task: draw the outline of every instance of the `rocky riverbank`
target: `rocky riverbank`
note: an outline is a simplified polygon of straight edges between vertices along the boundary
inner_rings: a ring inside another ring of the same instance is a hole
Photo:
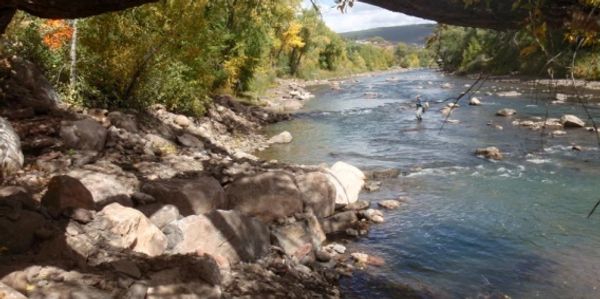
[[[76,109],[60,104],[50,85],[30,63],[12,59],[2,65],[2,100],[0,123],[2,185],[0,189],[0,298],[67,298],[83,296],[87,298],[267,298],[338,298],[337,278],[341,275],[351,275],[353,267],[384,264],[380,258],[347,251],[343,244],[329,242],[328,237],[334,235],[349,239],[366,234],[370,224],[383,221],[383,212],[370,208],[370,203],[357,200],[362,188],[376,189],[378,185],[368,179],[389,175],[385,172],[366,174],[343,161],[330,166],[297,166],[259,160],[250,153],[266,147],[272,142],[258,133],[262,125],[288,118],[285,114],[243,105],[228,96],[216,96],[205,118],[193,118],[172,113],[158,104],[144,111],[109,111],[101,109]],[[304,89],[294,87],[289,96],[300,97]],[[393,208],[400,204],[392,201],[382,207]]]

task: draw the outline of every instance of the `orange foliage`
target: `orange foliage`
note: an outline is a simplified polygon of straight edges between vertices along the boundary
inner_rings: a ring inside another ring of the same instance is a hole
[[[73,37],[73,29],[66,21],[62,20],[48,20],[44,22],[43,33],[43,43],[49,48],[55,50],[60,48]]]

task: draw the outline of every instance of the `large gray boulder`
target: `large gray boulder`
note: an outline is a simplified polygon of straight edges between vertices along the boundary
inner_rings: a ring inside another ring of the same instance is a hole
[[[66,122],[61,126],[60,135],[67,147],[78,150],[103,151],[107,137],[107,129],[102,126],[99,122],[91,119],[84,119],[78,121],[70,122]]]
[[[198,178],[184,179],[170,179],[150,181],[141,186],[143,192],[152,196],[160,203],[173,205],[179,209],[180,213],[184,216],[203,214],[218,209],[224,209],[226,205],[225,193],[221,185],[215,178],[207,176],[196,177]]]
[[[319,172],[313,172],[299,175],[286,171],[274,171],[243,177],[235,181],[226,188],[227,204],[228,209],[234,209],[246,215],[256,217],[267,223],[280,218],[284,218],[309,209],[313,211],[317,217],[322,218],[330,215],[334,212],[336,191],[327,174]]]
[[[326,239],[326,235],[317,219],[314,215],[311,215],[302,220],[273,229],[272,234],[279,245],[290,256],[301,257],[304,248],[319,249],[321,245]]]
[[[24,159],[21,149],[20,139],[8,121],[1,117],[0,118],[0,178],[14,173],[22,168]]]
[[[58,94],[50,83],[37,66],[31,62],[17,57],[10,58],[10,65],[12,69],[7,85],[12,89],[9,97],[17,97],[14,99],[10,99],[21,105],[32,108],[37,112],[46,112],[55,108],[59,102],[59,98]]]
[[[118,166],[105,161],[100,161],[93,164],[86,165],[80,168],[74,169],[66,174],[79,180],[91,193],[97,209],[99,209],[113,202],[119,202],[123,204],[130,205],[131,201],[129,197],[139,189],[139,182],[134,174],[125,172]]]
[[[207,254],[213,256],[221,267],[225,268],[240,261],[249,262],[255,261],[268,253],[270,248],[270,235],[268,227],[258,220],[242,215],[235,211],[216,210],[203,215],[192,215],[171,223],[163,229],[169,239],[169,252],[173,254]]]

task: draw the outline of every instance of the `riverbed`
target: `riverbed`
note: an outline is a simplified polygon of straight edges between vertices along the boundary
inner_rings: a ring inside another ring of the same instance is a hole
[[[345,161],[362,169],[397,168],[402,173],[399,177],[385,180],[381,189],[373,193],[362,192],[361,197],[373,201],[404,196],[409,200],[398,210],[386,213],[386,223],[372,227],[367,237],[359,239],[350,248],[382,257],[386,260],[386,266],[355,272],[353,277],[342,280],[343,295],[348,298],[473,298],[490,296],[518,298],[600,298],[600,212],[587,219],[587,215],[600,197],[600,153],[594,133],[581,129],[569,129],[566,136],[554,137],[511,123],[516,119],[524,120],[539,117],[559,117],[567,112],[586,118],[582,106],[571,98],[564,104],[550,104],[555,95],[548,88],[515,83],[486,82],[475,95],[481,99],[482,106],[467,106],[469,97],[465,97],[449,118],[454,122],[443,125],[445,117],[438,111],[448,102],[440,102],[464,92],[474,79],[450,76],[430,70],[389,73],[344,82],[338,91],[326,86],[314,87],[315,96],[292,120],[273,125],[266,130],[269,135],[288,130],[294,137],[293,143],[274,146],[258,155],[264,158],[303,164],[315,164]],[[504,153],[505,159],[497,162],[473,156],[475,148],[495,145]],[[414,98],[418,94],[432,105],[421,123],[414,119]],[[518,114],[509,118],[495,117],[495,112],[502,108],[515,108]],[[500,91],[519,91],[523,96],[511,97],[496,96]],[[600,117],[600,106],[592,102],[590,112]],[[582,151],[572,151],[572,143],[580,146]]]

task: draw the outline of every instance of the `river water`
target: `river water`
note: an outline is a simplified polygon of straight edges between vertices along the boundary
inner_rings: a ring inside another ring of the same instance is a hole
[[[438,110],[445,104],[433,104],[420,123],[415,120],[413,99],[418,94],[432,103],[460,94],[473,80],[445,75],[430,69],[360,78],[342,85],[342,90],[336,91],[324,86],[312,90],[316,95],[293,120],[268,127],[267,133],[274,134],[287,129],[295,138],[291,144],[274,146],[259,155],[265,158],[295,163],[314,164],[345,161],[363,169],[380,168],[398,168],[403,172],[399,177],[385,180],[379,192],[361,194],[362,198],[374,201],[406,196],[410,199],[398,210],[385,213],[386,223],[372,227],[369,235],[352,244],[352,249],[383,257],[386,261],[386,266],[355,272],[353,277],[342,280],[343,294],[348,298],[478,298],[509,296],[513,298],[600,298],[600,212],[587,220],[586,215],[600,198],[600,154],[594,134],[581,129],[569,130],[566,137],[542,137],[540,132],[512,125],[512,120],[546,116],[544,90],[513,83],[486,83],[479,91],[483,106],[468,106],[465,98],[450,117],[461,122],[447,125],[440,131],[444,118]],[[494,162],[473,156],[474,148],[495,145],[505,153],[504,161]],[[574,104],[550,105],[549,117],[559,117],[565,112],[585,116],[581,106]],[[525,95],[506,99],[485,93],[517,89]],[[518,115],[512,118],[495,117],[494,112],[505,107],[517,109]],[[583,146],[583,152],[571,151],[571,142]],[[489,121],[502,126],[503,130],[487,125]],[[592,112],[599,115],[598,105],[593,105]],[[452,88],[442,88],[443,83],[452,83]]]

